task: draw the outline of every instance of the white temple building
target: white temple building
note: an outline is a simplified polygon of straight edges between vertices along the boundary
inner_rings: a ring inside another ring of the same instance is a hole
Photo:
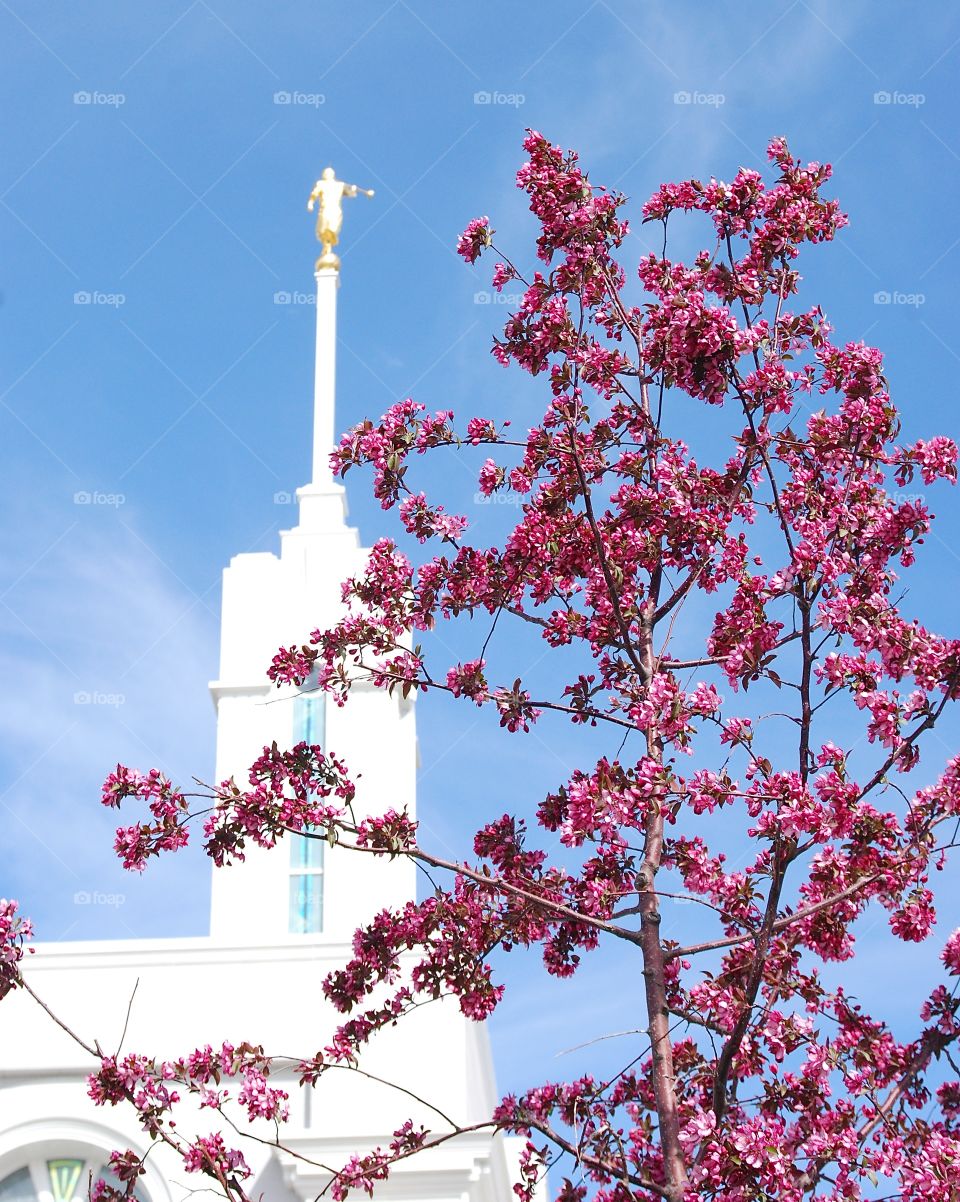
[[[208,1043],[253,1041],[270,1054],[308,1058],[324,1048],[338,1019],[321,994],[322,978],[349,958],[352,931],[379,909],[415,898],[415,868],[293,837],[269,852],[252,848],[245,864],[214,871],[209,935],[195,938],[38,943],[24,973],[40,997],[79,1035],[113,1052],[125,1028],[122,1051],[176,1059]],[[210,687],[217,714],[216,777],[245,781],[249,765],[272,740],[289,747],[302,738],[331,748],[359,778],[356,813],[415,807],[417,758],[414,705],[370,687],[357,687],[345,708],[325,707],[322,695],[277,691],[264,674],[276,649],[332,622],[339,607],[339,584],[362,567],[367,553],[347,521],[345,494],[327,467],[335,429],[334,395],[338,262],[328,243],[316,269],[317,322],[312,481],[298,492],[299,522],[280,536],[279,553],[238,554],[224,572],[219,675]],[[146,1153],[149,1143],[128,1107],[95,1107],[86,1092],[93,1061],[30,997],[18,990],[0,1004],[0,1202],[85,1202],[90,1172],[96,1180],[114,1148]],[[240,1138],[188,1098],[180,1106],[183,1130],[223,1130],[227,1145],[241,1148],[254,1173],[245,1185],[250,1197],[279,1202],[315,1199],[331,1179],[323,1165],[338,1168],[355,1152],[389,1143],[393,1129],[410,1116],[438,1132],[445,1129],[435,1114],[419,1113],[408,1095],[342,1070],[327,1072],[316,1087],[302,1089],[290,1078],[291,1120],[280,1128],[281,1142],[300,1155]],[[488,1119],[496,1099],[487,1032],[448,1001],[429,1004],[374,1039],[360,1067],[426,1099],[463,1125]],[[516,1142],[481,1131],[399,1163],[374,1198],[506,1202],[514,1196]],[[172,1151],[156,1143],[137,1191],[143,1202],[175,1202],[214,1183],[199,1174],[188,1174]]]

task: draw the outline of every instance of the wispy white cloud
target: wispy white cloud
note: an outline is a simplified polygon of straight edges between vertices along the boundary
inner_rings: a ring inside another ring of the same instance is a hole
[[[117,815],[99,806],[99,785],[118,759],[143,767],[158,765],[181,779],[212,773],[214,721],[206,686],[216,663],[216,594],[199,599],[188,590],[136,530],[136,520],[108,506],[67,504],[59,509],[23,506],[23,522],[8,525],[0,538],[0,668],[5,687],[0,694],[0,817],[4,831],[1,892],[20,896],[25,911],[34,916],[40,938],[199,932],[206,927],[207,870],[196,855],[156,867],[140,879],[123,874],[110,848]]]

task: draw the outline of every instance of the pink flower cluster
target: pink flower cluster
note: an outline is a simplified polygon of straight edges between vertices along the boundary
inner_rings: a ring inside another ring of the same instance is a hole
[[[235,1046],[225,1042],[218,1051],[207,1045],[176,1061],[159,1061],[131,1053],[121,1059],[102,1055],[99,1069],[88,1078],[88,1094],[97,1106],[131,1103],[145,1132],[153,1139],[162,1139],[179,1153],[187,1172],[200,1172],[216,1181],[230,1196],[244,1197],[240,1183],[252,1174],[241,1151],[226,1145],[220,1132],[194,1138],[181,1135],[175,1115],[183,1096],[194,1097],[201,1108],[208,1107],[228,1116],[232,1091],[220,1087],[225,1080],[239,1085],[235,1101],[245,1112],[250,1124],[262,1119],[281,1124],[288,1119],[288,1092],[269,1083],[273,1063],[260,1048],[246,1043]],[[143,1160],[130,1150],[111,1154],[110,1166],[124,1187],[122,1191],[100,1180],[93,1195],[97,1202],[116,1202],[130,1197],[143,1170]]]
[[[20,964],[23,958],[25,942],[32,937],[33,929],[31,921],[19,914],[19,908],[16,900],[0,899],[0,1000],[20,984]]]
[[[457,253],[463,257],[467,263],[471,264],[475,262],[483,249],[491,245],[493,232],[490,228],[489,218],[485,216],[472,219],[460,236],[457,245]]]
[[[143,872],[149,857],[163,851],[176,851],[188,844],[188,830],[186,824],[188,805],[185,796],[173,787],[170,781],[155,768],[144,774],[118,764],[115,772],[109,775],[103,786],[102,801],[104,805],[118,808],[125,798],[134,797],[146,803],[155,821],[118,829],[114,846],[125,868]]]
[[[898,815],[871,802],[919,761],[919,739],[960,690],[960,645],[901,615],[893,599],[897,570],[910,566],[932,520],[925,504],[891,495],[918,473],[926,483],[956,480],[956,447],[940,436],[903,446],[878,350],[858,343],[837,344],[819,306],[791,313],[801,247],[831,241],[847,222],[836,201],[823,195],[830,167],[794,160],[782,138],[769,144],[776,182],[743,168],[732,179],[664,185],[644,208],[644,218],[669,224],[678,211],[707,217],[716,245],[684,264],[654,253],[639,265],[650,300],[642,309],[624,301],[622,197],[592,186],[575,157],[531,131],[518,180],[540,225],[537,268],[526,275],[507,259],[495,265],[494,288],[516,279],[525,289],[493,347],[496,358],[546,380],[545,415],[517,445],[488,420],[470,419],[463,445],[501,445],[478,466],[480,493],[517,492],[518,520],[501,549],[467,544],[404,569],[402,583],[376,569],[344,594],[355,611],[334,630],[316,633],[317,660],[331,679],[368,655],[376,662],[443,618],[517,618],[569,657],[570,675],[555,689],[491,682],[485,653],[431,672],[421,647],[402,672],[405,688],[439,688],[498,709],[502,726],[519,733],[547,713],[645,739],[647,755],[576,771],[540,804],[537,823],[583,857],[574,869],[552,866],[509,814],[477,833],[485,874],[463,864],[454,886],[424,906],[382,917],[367,930],[345,975],[330,978],[333,997],[353,1007],[394,974],[401,946],[431,947],[441,928],[445,956],[427,957],[414,988],[444,979],[473,1013],[477,978],[457,961],[448,913],[474,947],[540,943],[549,971],[568,976],[604,930],[638,945],[662,992],[665,1012],[681,1016],[689,1032],[602,1091],[588,1079],[506,1100],[497,1117],[505,1127],[564,1145],[558,1130],[576,1132],[576,1159],[604,1202],[621,1202],[623,1182],[674,1202],[720,1188],[735,1202],[767,1195],[798,1202],[829,1175],[842,1197],[858,1197],[859,1181],[884,1172],[913,1187],[902,1150],[918,1146],[930,1129],[899,1114],[895,1136],[873,1121],[878,1097],[922,1098],[923,1040],[905,1046],[822,984],[811,960],[847,960],[857,951],[852,925],[874,899],[887,908],[894,938],[923,941],[936,923],[931,877],[938,825],[956,812],[956,764]],[[404,480],[410,454],[458,441],[448,414],[433,424],[406,404],[352,434],[344,464],[370,463],[385,504],[400,499],[403,525],[421,541],[450,539],[437,514]],[[664,939],[657,971],[644,934],[646,919],[666,920],[650,881],[658,871],[718,920],[717,936],[685,950]],[[878,758],[859,781],[849,773],[846,746],[824,738],[820,711],[832,695],[846,696]],[[725,459],[699,464],[669,427],[691,420],[696,404],[711,406],[730,435]],[[414,1001],[399,987],[389,1004],[369,1009],[342,1027],[335,1052],[342,1058]],[[754,853],[735,867],[689,825],[719,811],[751,841]],[[727,759],[678,775],[675,753],[697,754],[713,737]],[[471,264],[490,244],[488,218],[470,224],[458,248]],[[783,744],[767,735],[786,716],[800,733],[796,763],[781,765]],[[689,597],[710,608],[706,636],[685,616]],[[520,1198],[535,1188],[537,1148],[530,1143]],[[952,1154],[953,1128],[945,1125],[932,1180]],[[631,896],[639,930],[617,923],[618,907]],[[716,971],[697,975],[692,962],[708,949],[717,953]],[[729,713],[718,684],[731,684],[744,713]],[[947,971],[960,974],[954,937],[943,952]],[[559,1197],[581,1199],[585,1188],[565,1182]],[[806,398],[817,389],[825,404],[810,417]],[[609,1130],[630,1131],[624,1146],[611,1144]],[[788,874],[795,883],[795,906],[782,891]],[[372,678],[390,688],[390,675],[371,665]],[[663,1106],[672,1091],[677,1122]]]

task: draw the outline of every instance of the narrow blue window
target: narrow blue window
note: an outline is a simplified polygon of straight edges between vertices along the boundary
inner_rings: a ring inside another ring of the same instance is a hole
[[[298,695],[294,703],[294,744],[304,742],[323,746],[325,741],[325,708],[326,694],[318,690]]]
[[[289,930],[291,934],[307,934],[318,933],[322,930],[323,908],[323,856],[324,844],[322,840],[295,835],[290,837]],[[302,742],[325,747],[325,693],[318,691],[298,695],[294,703],[294,744]]]

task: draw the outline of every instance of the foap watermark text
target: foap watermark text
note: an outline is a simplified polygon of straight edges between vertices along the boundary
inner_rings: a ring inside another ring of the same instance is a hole
[[[111,508],[118,508],[125,504],[126,496],[122,493],[107,492],[99,490],[81,490],[73,493],[73,501],[74,505],[93,506],[99,506]]]
[[[107,906],[116,908],[125,904],[126,899],[125,894],[93,890],[79,890],[73,894],[74,905],[90,905]]]

